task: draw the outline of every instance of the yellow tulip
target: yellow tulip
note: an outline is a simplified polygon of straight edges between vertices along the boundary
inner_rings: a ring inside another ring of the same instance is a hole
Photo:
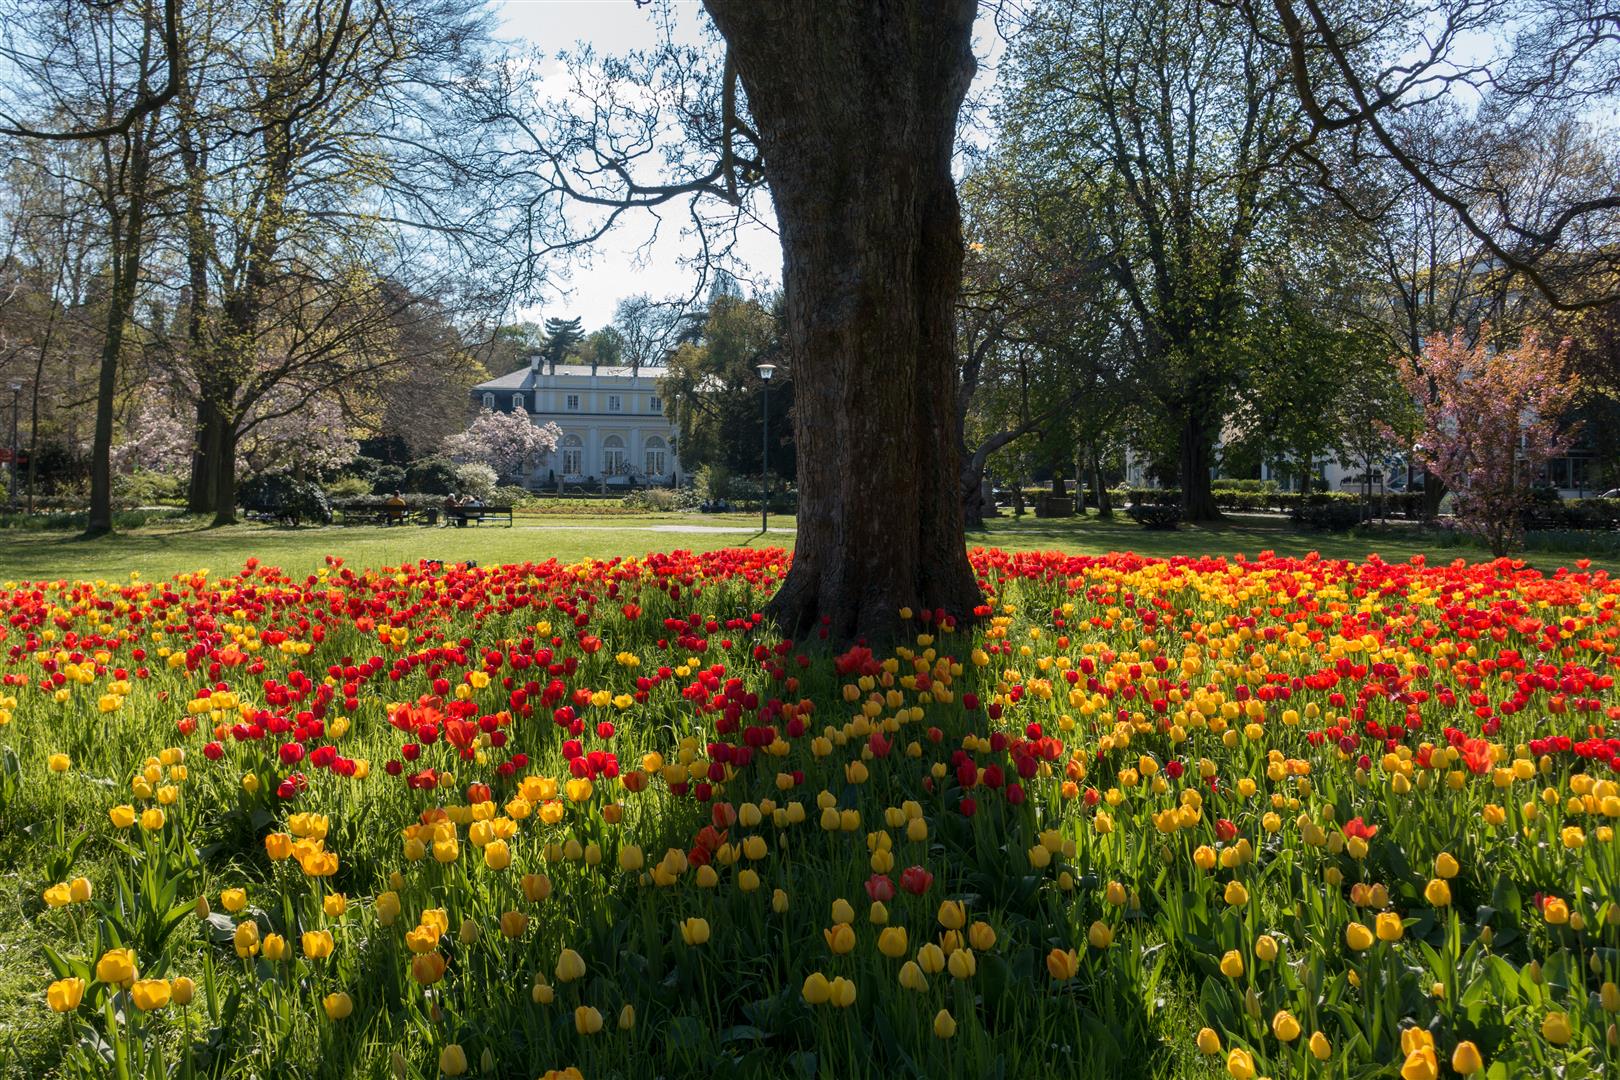
[[[1432,1046],[1423,1046],[1409,1052],[1404,1060],[1400,1073],[1402,1080],[1439,1080],[1439,1066],[1437,1056]]]
[[[93,887],[90,881],[82,876],[72,880],[69,884],[69,895],[72,903],[84,903],[89,901],[93,894]]]
[[[1088,943],[1094,948],[1101,950],[1109,948],[1113,941],[1113,930],[1101,921],[1094,921],[1088,929]]]
[[[324,1010],[329,1020],[335,1022],[342,1021],[352,1014],[353,1008],[353,1001],[348,993],[339,991],[326,995],[322,1001]]]
[[[634,1028],[636,1020],[636,1013],[633,1005],[628,1003],[622,1007],[617,1020],[617,1028],[627,1031]]]
[[[891,959],[897,959],[905,955],[909,950],[909,945],[907,931],[902,927],[887,927],[878,934],[877,947],[882,955]]]
[[[899,980],[901,987],[918,992],[926,992],[928,985],[927,979],[919,965],[914,961],[908,960],[901,968],[899,974]]]
[[[1205,1055],[1213,1056],[1221,1052],[1221,1042],[1218,1033],[1207,1026],[1199,1030],[1195,1040],[1198,1050]]]
[[[130,989],[131,998],[138,1009],[147,1013],[167,1006],[172,998],[172,988],[167,979],[141,979],[134,982]]]
[[[586,964],[582,957],[575,951],[569,948],[565,948],[560,953],[555,970],[555,974],[558,981],[565,983],[574,981],[584,977],[586,970]]]
[[[1055,981],[1066,981],[1073,978],[1078,971],[1079,965],[1078,953],[1074,950],[1064,950],[1053,948],[1046,957],[1046,964],[1050,977]]]
[[[824,975],[819,972],[815,972],[805,978],[802,986],[801,993],[805,1001],[812,1006],[824,1004],[830,1000],[831,992],[830,984]]]
[[[1241,977],[1244,973],[1244,962],[1241,953],[1236,950],[1229,950],[1222,957],[1219,964],[1219,968],[1222,974],[1230,978],[1236,979]]]
[[[303,954],[307,959],[318,960],[329,957],[334,949],[334,940],[330,931],[320,930],[318,931],[305,931],[301,937],[301,946]]]
[[[1445,907],[1450,905],[1452,901],[1451,891],[1448,883],[1444,878],[1437,877],[1430,880],[1425,889],[1424,898],[1432,907]]]
[[[117,828],[126,829],[132,826],[136,819],[136,813],[133,807],[129,805],[120,805],[112,808],[109,812],[110,822]]]
[[[76,977],[71,977],[52,982],[47,989],[46,997],[50,1008],[57,1013],[72,1012],[78,1008],[82,1000],[86,987],[84,979]]]
[[[1282,1042],[1292,1042],[1301,1035],[1301,1027],[1297,1019],[1288,1010],[1281,1010],[1274,1015],[1271,1026],[1275,1036]]]
[[[278,962],[284,959],[287,953],[287,943],[284,937],[278,934],[268,934],[263,941],[263,954],[266,960],[273,962]]]
[[[1235,1080],[1252,1080],[1256,1073],[1252,1055],[1247,1051],[1240,1048],[1233,1048],[1229,1053],[1226,1064],[1228,1074]]]
[[[1541,1031],[1545,1039],[1555,1045],[1562,1046],[1567,1045],[1573,1036],[1568,1017],[1565,1013],[1558,1011],[1552,1011],[1547,1014],[1542,1023]]]
[[[695,917],[684,920],[680,925],[680,933],[685,944],[689,946],[700,946],[708,942],[710,935],[710,927],[706,919]]]
[[[119,948],[106,951],[97,962],[96,977],[98,981],[110,984],[126,985],[132,982],[138,974],[134,951],[129,948]]]
[[[1354,951],[1363,951],[1371,947],[1375,939],[1373,933],[1363,924],[1359,922],[1353,922],[1348,925],[1346,931],[1346,940],[1349,947]]]
[[[1318,1061],[1327,1061],[1331,1055],[1332,1049],[1330,1041],[1320,1030],[1313,1033],[1308,1042],[1309,1051]]]
[[[468,1060],[462,1047],[458,1044],[450,1044],[443,1048],[440,1053],[438,1062],[440,1071],[446,1076],[455,1077],[464,1074],[468,1068]]]
[[[1484,1066],[1483,1058],[1477,1046],[1471,1041],[1463,1041],[1456,1046],[1451,1057],[1451,1068],[1460,1075],[1468,1076],[1481,1070]]]
[[[236,914],[245,908],[247,901],[247,895],[245,890],[240,888],[225,889],[221,894],[221,906],[227,913]]]
[[[1461,869],[1458,862],[1450,853],[1442,852],[1435,858],[1434,870],[1435,876],[1442,879],[1450,879],[1455,877]]]
[[[969,949],[959,948],[948,954],[947,967],[952,977],[962,980],[970,978],[976,973],[976,961],[975,954]]]
[[[959,901],[947,901],[941,903],[937,916],[939,924],[947,929],[958,930],[964,926],[966,921],[966,914],[964,905]]]
[[[1388,943],[1400,940],[1404,933],[1404,927],[1400,916],[1391,912],[1380,912],[1375,921],[1377,938]]]
[[[950,1039],[956,1033],[957,1025],[954,1019],[946,1009],[941,1009],[936,1015],[933,1022],[933,1029],[935,1036],[941,1039]]]
[[[594,1035],[602,1029],[604,1021],[600,1011],[593,1007],[582,1005],[575,1008],[574,1016],[576,1032],[581,1035]]]
[[[1226,903],[1232,906],[1242,906],[1248,902],[1249,894],[1245,886],[1239,881],[1233,880],[1226,885],[1223,896]]]
[[[853,930],[848,924],[838,923],[833,926],[824,930],[824,938],[830,951],[836,955],[846,954],[853,950],[856,943],[856,938]]]
[[[494,840],[484,846],[483,856],[486,867],[494,871],[502,871],[511,865],[511,854],[508,845],[502,840]]]
[[[830,1001],[837,1008],[847,1008],[854,1004],[857,994],[855,984],[851,981],[842,977],[835,977],[830,986]]]

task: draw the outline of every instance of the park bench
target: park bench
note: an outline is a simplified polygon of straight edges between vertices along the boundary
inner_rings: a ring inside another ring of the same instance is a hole
[[[509,505],[487,505],[474,507],[443,508],[442,514],[447,524],[458,526],[479,525],[492,520],[504,520],[505,525],[509,527],[513,525],[513,507]]]

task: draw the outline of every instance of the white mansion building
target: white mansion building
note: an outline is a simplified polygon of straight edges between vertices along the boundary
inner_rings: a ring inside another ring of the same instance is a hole
[[[660,397],[659,381],[661,370],[569,364],[544,365],[537,356],[530,366],[474,386],[472,393],[474,409],[525,413],[536,426],[554,422],[562,433],[556,451],[540,460],[523,484],[530,489],[554,488],[558,483],[621,486],[675,485],[682,477],[676,453],[677,426]]]

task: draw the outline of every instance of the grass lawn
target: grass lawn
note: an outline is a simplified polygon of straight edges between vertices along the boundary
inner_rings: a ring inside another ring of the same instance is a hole
[[[333,554],[352,566],[386,566],[431,559],[488,564],[555,559],[565,563],[679,549],[698,551],[766,545],[793,547],[792,519],[773,517],[771,532],[762,538],[753,515],[646,514],[633,516],[551,515],[520,519],[515,527],[484,526],[458,530],[414,527],[285,528],[253,523],[215,529],[193,520],[152,526],[86,542],[67,532],[0,531],[0,579],[120,578],[137,571],[150,579],[205,567],[217,574],[237,569],[249,556],[298,574],[311,572]],[[968,545],[1018,550],[1059,550],[1080,554],[1132,551],[1149,556],[1259,554],[1262,550],[1297,556],[1315,551],[1327,557],[1360,560],[1375,552],[1387,561],[1403,561],[1420,552],[1445,561],[1461,557],[1475,562],[1489,556],[1485,549],[1451,543],[1437,548],[1435,534],[1400,525],[1347,535],[1300,531],[1277,518],[1235,517],[1221,524],[1158,532],[1144,530],[1121,515],[1108,522],[1094,517],[1038,520],[1028,515],[1019,520],[1003,516],[968,534]],[[1575,562],[1579,553],[1537,553],[1525,556],[1534,565],[1548,570]],[[1620,560],[1605,555],[1592,558],[1594,565],[1620,571]]]

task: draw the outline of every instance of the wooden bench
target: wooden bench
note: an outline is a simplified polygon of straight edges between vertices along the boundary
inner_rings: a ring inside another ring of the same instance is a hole
[[[486,505],[473,507],[444,508],[441,512],[447,524],[463,527],[469,524],[479,525],[491,520],[503,520],[507,527],[513,526],[513,507],[509,505]]]

